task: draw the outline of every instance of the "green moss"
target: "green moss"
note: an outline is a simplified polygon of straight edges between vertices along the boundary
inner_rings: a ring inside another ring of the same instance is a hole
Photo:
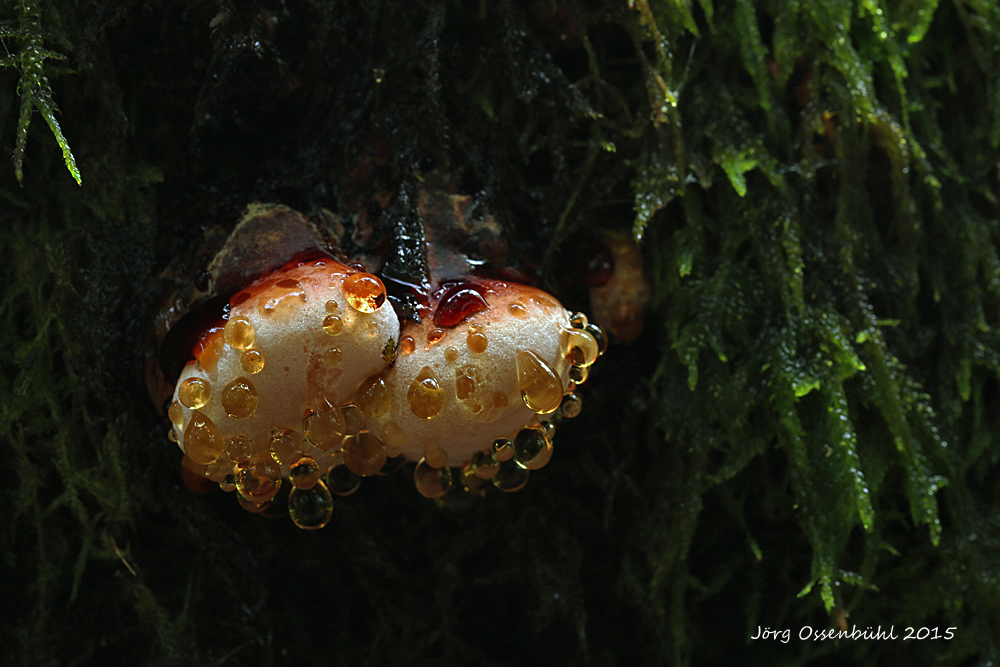
[[[708,664],[744,651],[759,663],[804,664],[820,658],[922,664],[997,660],[1000,613],[1000,451],[1000,217],[997,213],[997,148],[1000,141],[1000,7],[995,2],[637,1],[630,6],[547,3],[332,4],[285,1],[197,5],[21,0],[1,6],[0,109],[15,168],[0,171],[0,342],[0,465],[9,472],[0,537],[0,591],[13,609],[0,631],[21,665],[126,656],[136,663],[268,664],[319,660],[447,663]],[[164,288],[155,276],[197,266],[248,201],[276,201],[350,222],[364,209],[374,230],[415,238],[402,196],[383,216],[371,202],[422,188],[436,171],[495,215],[511,235],[511,257],[575,308],[588,309],[577,266],[579,248],[607,233],[639,239],[653,293],[638,342],[614,345],[594,369],[578,425],[560,426],[555,459],[520,495],[489,497],[477,514],[454,521],[422,502],[406,479],[366,480],[358,494],[337,504],[332,527],[311,536],[242,512],[229,497],[190,495],[178,481],[176,452],[145,389],[149,318]],[[757,628],[833,627],[846,615],[852,626],[958,627],[951,642],[747,643]],[[88,184],[75,189],[61,169],[80,175],[55,118],[55,84]],[[45,117],[64,159],[27,131],[34,109]],[[72,53],[76,72],[52,66]]]

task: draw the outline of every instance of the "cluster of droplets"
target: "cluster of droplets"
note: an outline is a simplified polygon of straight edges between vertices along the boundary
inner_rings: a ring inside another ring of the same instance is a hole
[[[316,391],[304,407],[299,428],[275,427],[265,440],[239,432],[227,436],[202,410],[216,400],[227,417],[240,423],[256,415],[265,401],[281,401],[284,397],[261,395],[253,380],[267,367],[253,322],[247,316],[234,314],[222,326],[208,329],[194,348],[199,367],[212,369],[223,354],[238,354],[242,373],[217,390],[207,378],[193,374],[180,380],[168,411],[173,441],[182,437],[186,470],[219,485],[223,491],[234,492],[240,504],[250,512],[271,513],[284,505],[294,524],[303,529],[320,529],[332,517],[333,495],[346,496],[356,492],[363,477],[390,474],[417,458],[406,446],[408,434],[397,422],[381,420],[393,408],[394,393],[405,399],[407,410],[420,421],[435,419],[445,406],[446,392],[431,366],[424,366],[403,391],[394,391],[387,376],[397,355],[411,355],[418,347],[411,335],[389,339],[379,346],[384,370],[363,380],[346,403]],[[581,401],[576,391],[607,344],[604,332],[578,312],[559,330],[562,359],[555,365],[568,370],[565,387],[560,373],[533,349],[516,350],[516,384],[522,403],[538,417],[510,438],[500,437],[459,466],[449,465],[446,443],[424,444],[412,473],[416,488],[422,495],[446,505],[461,506],[483,495],[487,482],[504,492],[518,491],[526,484],[530,471],[544,467],[552,456],[555,425],[580,413]],[[321,326],[326,342],[318,358],[328,370],[338,371],[347,356],[338,341],[353,327],[364,327],[365,336],[377,341],[380,330],[375,322],[357,316],[375,313],[386,303],[385,287],[375,275],[354,271],[336,283],[351,313],[331,298],[324,302]],[[292,316],[312,295],[297,279],[287,278],[266,284],[257,295],[257,309],[261,317]],[[456,371],[455,398],[471,415],[506,409],[508,395],[500,390],[482,400],[477,393],[482,371],[467,364]],[[468,353],[481,356],[491,343],[483,326],[474,324],[464,330]],[[507,306],[508,314],[522,321],[530,316],[524,304],[516,300]],[[436,327],[426,333],[427,350],[445,338],[450,331]],[[234,311],[252,296],[243,290],[229,302]],[[455,362],[459,352],[448,346],[443,356],[447,364]],[[379,437],[369,430],[377,422]]]

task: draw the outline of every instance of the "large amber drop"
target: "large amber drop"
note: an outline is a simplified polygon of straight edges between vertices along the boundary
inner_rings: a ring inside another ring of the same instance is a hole
[[[380,417],[388,412],[391,407],[392,401],[391,391],[381,376],[377,375],[369,378],[361,385],[358,391],[357,403],[366,417],[374,418]]]
[[[419,493],[425,497],[432,499],[439,498],[445,495],[452,482],[451,469],[446,467],[436,468],[429,465],[425,460],[420,460],[414,472],[414,483]]]
[[[244,419],[253,415],[257,408],[258,402],[258,394],[252,382],[248,378],[240,377],[228,384],[221,394],[221,401],[224,409],[229,416],[236,419]]]
[[[266,460],[243,467],[236,475],[236,486],[241,496],[252,503],[261,504],[271,499],[277,494],[281,484],[281,472],[279,467],[275,462]]]
[[[344,463],[350,471],[359,476],[364,477],[376,474],[382,467],[387,457],[383,443],[369,432],[365,431],[356,435],[345,438],[343,446],[343,453]]]
[[[484,352],[488,346],[488,339],[486,335],[480,331],[470,331],[467,337],[467,345],[470,351],[477,354]]]
[[[224,452],[225,444],[220,429],[204,414],[196,410],[192,414],[184,435],[184,449],[188,457],[196,463],[205,465],[217,459]]]
[[[363,313],[372,313],[385,303],[386,297],[386,290],[381,280],[372,274],[366,273],[356,273],[345,279],[343,283],[342,290],[350,306]]]
[[[519,465],[529,470],[536,470],[545,466],[551,458],[553,450],[551,440],[543,428],[536,426],[530,426],[520,430],[514,438],[514,461]]]
[[[306,530],[316,530],[325,526],[332,516],[333,503],[331,494],[327,486],[320,479],[314,485],[308,488],[294,487],[288,497],[288,511],[290,517],[297,527]]]
[[[225,339],[228,344],[237,349],[244,350],[252,346],[255,336],[255,331],[253,325],[247,317],[239,316],[230,319],[226,324],[224,330]]]
[[[339,445],[345,432],[344,417],[340,409],[333,407],[315,411],[309,411],[303,422],[303,431],[306,439],[314,446],[323,450],[329,450]]]
[[[211,386],[204,379],[197,377],[189,377],[183,381],[178,389],[178,399],[183,406],[195,410],[199,409],[207,404],[211,397]]]
[[[433,371],[429,366],[425,366],[410,385],[407,396],[408,404],[413,414],[420,418],[431,419],[437,416],[444,407],[444,393]]]
[[[302,457],[303,447],[301,436],[296,432],[290,429],[278,429],[273,432],[270,442],[269,449],[272,458],[280,465],[291,465],[297,461]]]
[[[530,350],[517,350],[517,369],[519,386],[524,404],[533,411],[539,414],[548,414],[555,411],[560,405],[563,393],[563,388],[560,378],[550,366],[534,352]]]

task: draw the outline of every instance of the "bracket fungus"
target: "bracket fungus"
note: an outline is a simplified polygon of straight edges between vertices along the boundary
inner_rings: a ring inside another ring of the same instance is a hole
[[[580,313],[569,313],[555,298],[534,287],[471,273],[442,280],[428,279],[426,290],[408,286],[410,309],[401,308],[402,299],[391,298],[381,277],[337,254],[336,246],[308,219],[282,206],[252,205],[210,267],[198,307],[182,317],[178,297],[168,300],[170,315],[159,318],[163,330],[171,318],[177,320],[165,336],[157,375],[162,385],[183,362],[168,399],[169,436],[184,453],[184,469],[235,493],[249,511],[270,512],[284,506],[297,526],[308,530],[324,526],[332,515],[332,495],[350,495],[363,477],[390,472],[415,461],[414,479],[418,492],[431,499],[482,495],[486,481],[505,492],[523,488],[531,471],[543,467],[552,456],[554,423],[580,413],[580,399],[574,391],[607,343],[603,331]],[[240,283],[238,266],[253,267]]]

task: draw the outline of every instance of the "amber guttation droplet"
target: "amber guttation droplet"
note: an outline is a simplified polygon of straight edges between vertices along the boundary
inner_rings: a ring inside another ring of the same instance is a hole
[[[494,441],[492,448],[493,453],[497,460],[501,462],[505,462],[513,458],[514,453],[513,444],[509,439],[501,438]]]
[[[354,435],[360,432],[364,427],[365,421],[365,417],[362,411],[355,405],[347,405],[340,409],[344,418],[344,433],[347,435]]]
[[[409,387],[407,398],[411,412],[420,418],[431,419],[437,416],[444,407],[444,393],[433,371],[429,366],[424,366]]]
[[[309,489],[319,481],[320,477],[320,471],[317,462],[311,457],[305,456],[290,467],[289,474],[289,478],[291,482],[296,488],[303,489]]]
[[[305,303],[307,299],[305,290],[297,280],[291,279],[282,279],[264,289],[259,298],[257,304],[260,314],[269,317],[289,314],[292,310]]]
[[[584,328],[588,323],[587,317],[584,313],[580,312],[576,312],[571,315],[569,319],[570,325],[575,328],[580,329]]]
[[[388,412],[392,403],[392,395],[390,389],[380,375],[369,377],[360,387],[357,394],[357,403],[365,416],[373,418],[380,417]]]
[[[217,483],[221,482],[229,475],[233,473],[234,463],[224,451],[217,459],[206,466],[205,472],[205,476],[212,481]]]
[[[391,421],[386,423],[382,430],[381,439],[387,448],[393,448],[397,449],[402,447],[405,443],[407,439],[407,433],[396,423]]]
[[[434,345],[441,341],[445,337],[446,333],[443,329],[435,328],[428,332],[427,337],[427,341],[429,345]]]
[[[242,419],[250,417],[256,411],[258,403],[258,395],[256,389],[251,381],[244,377],[239,377],[224,388],[221,397],[222,405],[228,415],[235,419]]]
[[[472,365],[464,365],[455,370],[455,387],[456,397],[465,409],[474,414],[479,414],[484,408],[478,397],[477,388],[484,380],[482,370]]]
[[[540,427],[548,437],[550,441],[554,438],[555,434],[556,426],[554,422],[549,420],[543,420],[538,423],[538,427]],[[554,415],[554,417],[558,417],[558,415]]]
[[[522,467],[512,460],[508,460],[500,464],[498,472],[492,479],[494,486],[500,490],[506,492],[514,492],[523,488],[527,482],[529,477],[529,471]]]
[[[426,443],[424,446],[424,458],[428,465],[435,468],[439,468],[443,467],[447,464],[448,456],[447,452],[437,443]]]
[[[415,345],[414,341],[412,337],[407,335],[402,338],[400,344],[400,353],[403,355],[408,355],[412,353],[415,349]]]
[[[253,349],[243,350],[240,360],[242,368],[249,374],[258,374],[264,367],[264,355],[258,350]]]
[[[343,355],[341,348],[334,347],[326,350],[323,355],[323,362],[328,366],[336,366],[341,363]]]
[[[519,319],[527,319],[529,315],[528,311],[524,304],[518,301],[515,301],[508,305],[508,312],[515,317]]]
[[[315,483],[309,487],[294,487],[288,497],[288,508],[289,516],[298,528],[305,530],[316,530],[326,526],[332,515],[333,503],[330,491],[322,481],[317,479]]]
[[[256,503],[246,498],[241,494],[237,494],[236,497],[241,507],[245,510],[252,513],[263,514],[270,506],[270,500],[260,503]],[[239,484],[237,482],[237,489],[239,488]]]
[[[332,314],[338,312],[339,308],[338,303],[334,300],[328,300],[325,304],[325,308],[326,312]]]
[[[582,409],[582,401],[577,394],[570,392],[563,397],[560,413],[567,418],[574,418],[579,415]]]
[[[348,302],[353,308],[363,313],[372,313],[384,304],[386,299],[386,291],[384,285],[380,279],[370,273],[356,273],[345,279],[342,286],[342,291]]]
[[[231,437],[227,442],[226,452],[231,460],[238,466],[246,463],[251,459],[252,453],[252,443],[246,436],[238,434]]]
[[[563,352],[573,365],[584,367],[589,366],[595,361],[599,354],[599,350],[597,342],[591,335],[579,329],[569,329],[563,328],[560,333],[560,344]]]
[[[303,445],[301,437],[298,433],[290,429],[276,429],[272,434],[269,447],[270,454],[274,460],[281,465],[290,465],[297,461],[302,457],[303,451]]]
[[[192,409],[199,409],[207,404],[211,397],[211,387],[208,382],[198,377],[189,377],[182,382],[177,393],[179,402],[185,407]]]
[[[520,430],[514,438],[514,461],[519,465],[529,470],[536,470],[545,466],[551,458],[553,450],[551,440],[548,435],[540,426],[530,426]]]
[[[222,491],[228,493],[236,490],[235,475],[230,472],[223,480],[219,482],[219,486]]]
[[[257,462],[240,469],[236,475],[236,485],[241,496],[252,503],[260,504],[271,499],[277,494],[281,484],[281,472],[279,467],[274,461]]]
[[[224,334],[226,342],[233,347],[242,350],[249,348],[253,344],[255,336],[255,331],[253,325],[247,317],[239,316],[230,319],[226,324],[224,328]]]
[[[473,455],[471,463],[475,475],[480,479],[491,479],[496,475],[499,470],[500,461],[497,460],[495,454],[491,451],[481,451]]]
[[[223,330],[223,326],[213,326],[203,333],[193,348],[193,353],[204,369],[209,372],[213,372],[217,366],[218,360],[226,346]]]
[[[386,459],[386,455],[383,443],[369,432],[364,431],[354,436],[345,437],[343,448],[344,463],[351,472],[362,477],[370,476],[379,472]]]
[[[445,360],[450,363],[456,360],[458,355],[457,350],[453,347],[449,347],[445,349],[444,354]]]
[[[179,426],[183,425],[184,417],[182,406],[178,401],[172,401],[168,409],[168,417],[172,423]]]
[[[486,300],[481,292],[482,288],[472,283],[463,282],[448,289],[440,301],[436,309],[433,321],[436,327],[453,327],[472,314],[483,311],[489,308]]]
[[[206,415],[196,410],[192,414],[184,435],[184,449],[188,457],[196,463],[205,465],[217,459],[224,450],[225,444],[220,430]]]
[[[571,382],[578,385],[586,381],[589,376],[589,367],[571,366],[568,372],[568,377]]]
[[[488,346],[488,339],[486,335],[479,331],[470,331],[467,337],[467,345],[470,351],[477,354],[484,352]]]
[[[608,341],[607,336],[601,327],[592,323],[588,323],[583,329],[594,338],[598,345],[598,356],[603,355],[607,349]]]
[[[344,416],[339,408],[331,407],[315,411],[309,410],[303,420],[303,433],[308,442],[319,449],[328,450],[336,447],[342,440],[345,430]]]
[[[331,469],[327,477],[327,483],[331,492],[339,496],[348,496],[354,493],[359,487],[361,482],[361,478],[352,472],[344,465],[337,465]]]
[[[436,468],[429,465],[423,458],[418,464],[414,472],[414,483],[419,493],[425,497],[432,499],[443,497],[452,483],[451,468],[444,467]]]
[[[559,407],[563,393],[563,388],[560,378],[555,372],[541,357],[531,350],[517,350],[517,370],[519,387],[524,404],[533,411],[539,414],[548,414],[554,411]]]
[[[324,318],[323,325],[323,329],[325,333],[332,336],[340,334],[343,330],[344,327],[342,319],[336,315],[328,315]]]
[[[170,429],[168,432],[167,436],[170,441],[175,443],[179,441],[179,439],[174,429]]]

